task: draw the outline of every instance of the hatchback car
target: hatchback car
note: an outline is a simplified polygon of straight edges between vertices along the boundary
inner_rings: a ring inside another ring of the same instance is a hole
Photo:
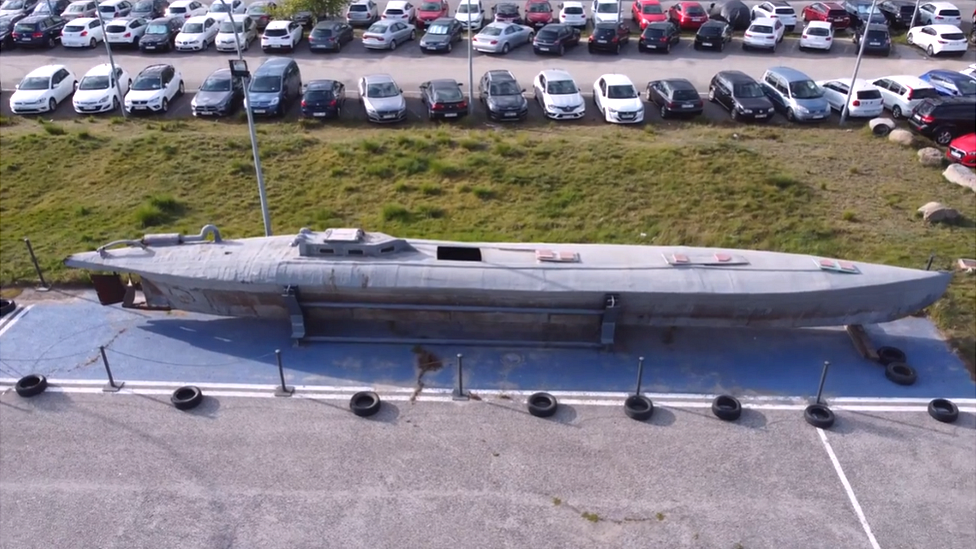
[[[391,22],[394,21],[401,21],[408,24],[413,24],[415,20],[415,8],[411,2],[400,0],[390,0],[381,14],[381,19]]]
[[[194,117],[220,117],[227,116],[235,112],[241,107],[244,97],[244,83],[241,77],[233,75],[229,68],[221,68],[211,73],[204,81],[191,102],[191,112]]]
[[[638,25],[642,31],[649,23],[668,21],[668,15],[663,8],[659,0],[635,0],[632,4],[631,17],[632,21]]]
[[[339,118],[346,99],[346,92],[344,84],[338,80],[326,79],[321,79],[308,82],[304,91],[301,102],[301,109],[302,117],[322,120]]]
[[[376,22],[379,18],[378,9],[377,4],[372,0],[357,0],[348,5],[346,16],[346,22],[352,26],[369,26]]]
[[[844,30],[851,26],[851,16],[841,4],[834,2],[817,2],[805,7],[802,11],[802,20],[808,23],[813,22],[822,22],[829,23],[835,30]]]
[[[904,75],[894,75],[873,80],[871,84],[878,88],[883,97],[885,108],[889,110],[892,117],[896,119],[911,115],[912,111],[925,99],[936,98],[940,96],[937,90],[931,85],[914,76]]]
[[[101,15],[102,21],[108,21],[116,19],[129,17],[133,6],[128,0],[106,0],[98,3],[98,11]]]
[[[831,23],[822,21],[813,21],[808,23],[802,32],[798,46],[801,51],[810,49],[814,49],[824,51],[830,51],[834,42],[834,30]]]
[[[686,79],[666,79],[649,82],[645,90],[647,102],[658,107],[662,119],[676,116],[684,118],[698,116],[703,113],[704,105],[701,95],[691,82]]]
[[[935,69],[922,74],[919,78],[923,81],[935,87],[939,94],[943,96],[961,96],[976,97],[976,77],[949,70]]]
[[[258,0],[249,4],[245,12],[246,15],[254,20],[257,31],[263,31],[271,21],[271,12],[277,8],[277,4],[272,0]]]
[[[670,7],[668,13],[669,19],[677,24],[680,29],[685,30],[696,30],[709,19],[708,14],[699,2],[679,1]]]
[[[931,57],[945,53],[961,56],[965,54],[968,49],[968,42],[965,35],[958,26],[943,24],[911,28],[906,37],[908,44],[916,46],[926,51],[927,55]]]
[[[588,50],[590,53],[599,52],[610,52],[619,54],[623,45],[629,43],[631,33],[629,24],[625,22],[620,22],[616,23],[596,23],[588,39]]]
[[[407,113],[407,106],[402,90],[390,75],[382,74],[375,74],[362,77],[358,83],[358,94],[368,121],[375,123],[392,123],[405,120]]]
[[[432,120],[457,119],[469,115],[469,104],[461,88],[461,84],[452,79],[438,79],[425,82],[420,85],[421,100],[427,109],[428,118]]]
[[[448,53],[452,52],[454,44],[462,40],[462,28],[460,22],[453,18],[444,17],[433,22],[426,28],[428,29],[420,41],[420,48],[422,52],[427,53],[437,52]]]
[[[556,69],[548,69],[539,73],[533,80],[534,97],[547,118],[555,120],[562,120],[579,119],[585,117],[585,103],[579,87],[570,74],[564,70]]]
[[[167,52],[172,51],[175,47],[176,38],[181,31],[185,20],[181,16],[159,17],[147,23],[146,30],[139,42],[139,49],[143,52],[155,52],[162,51]]]
[[[199,0],[175,0],[167,7],[164,16],[177,16],[182,17],[185,21],[193,17],[206,15],[208,10]]]
[[[213,42],[218,52],[237,52],[239,46],[242,51],[247,51],[252,43],[257,39],[257,31],[255,21],[243,14],[234,14],[224,19],[218,23],[218,30]]]
[[[168,112],[171,103],[185,93],[185,87],[180,71],[170,64],[155,64],[144,68],[136,77],[124,98],[124,107],[127,113],[132,114],[164,113]]]
[[[548,0],[527,0],[525,6],[525,24],[535,29],[540,29],[545,26],[554,22],[553,10],[552,6]]]
[[[293,51],[301,41],[304,35],[303,28],[300,24],[294,21],[284,20],[276,20],[268,23],[261,37],[261,47],[264,52],[277,51]]]
[[[342,21],[321,21],[315,25],[309,34],[308,38],[309,48],[312,52],[325,51],[329,51],[340,52],[345,44],[351,43],[354,39],[353,27],[347,23]]]
[[[522,24],[522,17],[519,6],[517,4],[504,2],[491,7],[493,22]]]
[[[775,108],[785,115],[790,122],[822,122],[830,117],[830,105],[824,96],[824,90],[814,81],[804,73],[788,67],[774,67],[766,70],[760,82],[766,95],[770,98]]]
[[[247,7],[243,0],[213,0],[209,7],[207,15],[219,21],[228,19],[233,15],[245,15]]]
[[[40,0],[31,13],[31,14],[36,15],[62,15],[62,14],[70,3],[70,0]]]
[[[915,10],[915,1],[911,0],[886,0],[878,4],[878,8],[884,16],[889,26],[894,29],[898,28],[903,29],[907,29],[911,27]]]
[[[580,33],[579,29],[565,25],[555,23],[544,26],[540,29],[533,40],[533,50],[535,54],[548,53],[554,53],[559,56],[564,55],[567,47],[577,46],[580,42]]]
[[[76,113],[83,114],[101,113],[115,111],[120,109],[124,97],[132,83],[130,76],[121,66],[115,65],[113,78],[113,65],[106,63],[95,66],[84,75],[78,85],[72,100],[73,107]]]
[[[196,16],[186,20],[175,42],[176,49],[180,51],[201,51],[209,49],[211,45],[215,42],[220,26],[217,20],[208,14],[201,16]]]
[[[588,23],[588,18],[583,3],[579,1],[568,1],[560,4],[559,23],[582,29],[586,28]]]
[[[866,38],[863,49],[865,55],[874,55],[889,56],[892,50],[890,32],[887,26],[879,24],[871,24],[866,26],[862,26],[855,30],[852,40],[856,46],[860,46],[866,29]]]
[[[638,124],[644,122],[644,107],[640,93],[628,76],[620,74],[606,74],[599,77],[593,86],[593,97],[596,108],[603,115],[606,122],[617,124]]]
[[[746,119],[758,121],[766,121],[773,117],[774,111],[774,106],[765,93],[761,85],[753,78],[738,70],[729,70],[717,73],[710,81],[708,92],[708,98],[710,102],[717,103],[730,112],[730,116],[734,120]]]
[[[976,126],[976,98],[970,97],[938,97],[924,100],[914,109],[913,113],[908,119],[908,124],[911,130],[931,139],[940,145],[946,146],[957,137],[971,133]]]
[[[416,11],[416,22],[418,26],[425,26],[434,21],[442,17],[450,17],[450,5],[447,0],[421,0]]]
[[[919,24],[924,25],[952,25],[957,27],[962,24],[962,13],[960,9],[951,3],[945,2],[931,2],[920,5],[918,9],[918,16]]]
[[[84,18],[78,18],[68,21],[62,30],[60,40],[62,45],[66,48],[94,48],[100,42],[104,41],[103,27],[97,18],[89,17]]]
[[[824,90],[824,96],[830,105],[831,109],[839,113],[843,111],[845,104],[847,104],[848,116],[854,118],[865,117],[869,119],[883,115],[884,105],[882,95],[877,88],[865,80],[859,79],[855,81],[853,95],[851,91],[851,79],[841,79],[820,81],[816,83]],[[850,94],[850,101],[847,100]]]
[[[528,102],[524,96],[525,89],[518,83],[514,75],[509,70],[488,70],[479,81],[478,90],[479,99],[485,107],[488,117],[493,120],[502,121],[511,121],[524,120],[528,113]]]
[[[754,20],[762,18],[775,19],[781,22],[784,26],[787,32],[792,32],[795,28],[797,24],[797,17],[794,8],[787,2],[783,0],[773,0],[763,2],[752,8],[752,16]]]
[[[16,91],[10,96],[10,110],[15,114],[31,114],[52,112],[56,110],[57,106],[69,98],[77,86],[77,81],[73,73],[64,65],[53,64],[40,67],[27,74],[16,87]]]
[[[724,21],[718,20],[709,20],[699,28],[695,36],[694,45],[694,50],[709,49],[723,51],[727,44],[731,43],[733,38],[733,30],[732,25]]]
[[[769,50],[775,53],[777,46],[783,40],[785,31],[785,26],[779,19],[765,18],[756,18],[745,32],[743,36],[742,46],[743,50],[758,49],[762,49]]]
[[[122,19],[116,19],[109,21],[105,24],[105,41],[114,46],[125,46],[133,49],[137,48],[140,40],[146,31],[148,23],[145,19],[137,18],[126,18]]]
[[[670,53],[672,47],[676,45],[680,42],[680,30],[677,24],[672,21],[656,22],[648,24],[644,29],[641,34],[638,41],[638,52],[661,51],[665,53]]]
[[[958,137],[951,141],[946,152],[946,158],[949,162],[958,163],[971,168],[976,168],[976,133],[969,133],[969,134]]]

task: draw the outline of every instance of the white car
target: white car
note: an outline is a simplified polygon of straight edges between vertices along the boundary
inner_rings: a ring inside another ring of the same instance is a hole
[[[968,48],[968,44],[965,34],[957,26],[940,24],[911,28],[906,37],[908,43],[924,50],[930,57],[944,53],[954,53],[965,54]]]
[[[277,20],[269,22],[261,38],[261,47],[266,52],[274,50],[294,50],[301,40],[303,36],[303,29],[300,23],[292,21]]]
[[[767,49],[775,52],[777,46],[783,39],[785,31],[785,24],[778,19],[767,18],[763,17],[754,19],[743,35],[742,46],[744,50],[753,49]]]
[[[832,23],[821,21],[810,21],[803,30],[799,43],[799,50],[814,49],[830,51],[833,44],[834,33]]]
[[[164,13],[166,17],[178,16],[187,19],[198,16],[206,15],[208,9],[198,0],[176,0],[169,5]]]
[[[219,28],[219,24],[212,16],[206,15],[192,17],[185,22],[181,30],[177,35],[175,39],[175,47],[177,51],[202,51],[208,49],[213,42],[214,44]]]
[[[554,120],[579,119],[585,116],[585,103],[579,87],[573,78],[567,71],[559,69],[551,69],[540,72],[534,79],[533,84],[535,99],[544,112],[546,117]]]
[[[644,108],[640,94],[632,82],[627,76],[619,74],[604,74],[593,84],[593,97],[596,107],[604,116],[607,123],[628,124],[642,123],[644,119]]]
[[[62,30],[61,37],[61,44],[67,48],[93,48],[100,42],[104,42],[104,33],[99,19],[92,17],[86,17],[84,18],[78,18],[68,21]]]
[[[588,18],[583,3],[578,1],[570,1],[562,4],[559,14],[559,22],[566,25],[579,28],[585,28],[588,23]]]
[[[157,64],[148,66],[137,75],[125,96],[123,104],[127,113],[163,113],[167,112],[172,101],[183,94],[185,89],[181,73],[174,66],[167,64]]]
[[[207,13],[210,16],[219,21],[228,19],[232,15],[244,14],[247,7],[243,0],[213,0]]]
[[[962,15],[961,10],[951,3],[945,2],[932,2],[923,4],[918,9],[919,13],[918,18],[919,23],[923,25],[952,25],[958,27],[962,25]]]
[[[934,99],[939,97],[938,91],[931,85],[916,76],[904,75],[894,75],[876,79],[870,82],[881,92],[885,108],[889,110],[894,119],[910,116],[915,107],[927,99]]]
[[[884,103],[880,90],[865,80],[859,79],[855,81],[854,92],[851,96],[848,106],[848,117],[864,117],[873,118],[883,115]],[[842,112],[851,90],[850,78],[820,81],[816,83],[824,90],[824,95],[833,110]]]
[[[10,99],[10,109],[15,114],[25,114],[53,112],[59,104],[71,96],[77,85],[77,81],[73,73],[65,65],[47,65],[38,68],[27,74],[16,87],[16,91],[12,95]]]
[[[473,31],[481,30],[485,24],[485,12],[481,0],[461,0],[457,8],[454,16],[457,21],[462,25],[462,29],[467,29],[469,24]]]
[[[593,24],[608,22],[613,23],[620,21],[621,9],[622,9],[617,0],[594,0],[592,4]]]
[[[797,17],[794,8],[787,2],[783,0],[774,0],[761,3],[753,8],[751,12],[753,20],[763,18],[778,19],[785,26],[787,31],[793,31],[797,23]]]
[[[237,52],[237,42],[234,40],[240,40],[241,49],[247,51],[250,45],[257,37],[256,25],[253,19],[243,14],[236,14],[218,23],[218,32],[215,38],[215,43],[217,51],[222,52]],[[234,25],[237,27],[235,37]]]
[[[397,0],[391,0],[387,5],[385,9],[381,15],[381,19],[388,21],[402,21],[409,24],[413,22],[415,18],[415,7],[409,2]]]
[[[106,0],[99,3],[97,8],[102,20],[105,21],[128,17],[133,7],[131,3],[127,0]]]
[[[105,24],[104,40],[113,45],[127,45],[132,47],[136,47],[139,41],[146,31],[149,23],[143,18],[137,18],[135,19],[115,19],[110,21]]]
[[[72,102],[75,111],[80,114],[100,113],[114,111],[121,107],[123,100],[131,85],[131,77],[121,66],[115,65],[115,77],[112,78],[112,64],[105,63],[96,66],[89,70],[81,80],[74,94]]]
[[[347,7],[346,18],[347,25],[356,26],[367,26],[379,19],[378,8],[376,3],[371,0],[355,0]]]

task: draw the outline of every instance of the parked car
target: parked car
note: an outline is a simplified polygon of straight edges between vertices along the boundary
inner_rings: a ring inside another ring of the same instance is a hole
[[[554,22],[553,11],[552,6],[548,0],[527,0],[525,7],[525,24],[535,29],[539,29]]]
[[[632,4],[632,21],[638,25],[642,31],[649,23],[668,21],[668,15],[663,8],[659,0],[635,0]]]
[[[149,22],[143,35],[139,42],[139,49],[143,52],[155,52],[160,51],[171,52],[175,47],[176,38],[180,33],[183,27],[184,19],[180,16],[170,16],[157,18]]]
[[[339,118],[346,99],[345,88],[344,84],[338,80],[326,79],[308,81],[301,102],[302,117],[322,120]]]
[[[615,23],[620,21],[621,7],[618,0],[592,0],[591,12],[594,25],[601,23]]]
[[[949,162],[958,163],[971,168],[976,168],[976,133],[971,133],[955,138],[949,145],[946,152],[946,158]]]
[[[961,26],[962,22],[962,13],[956,6],[948,2],[931,2],[920,5],[918,9],[918,24],[923,25],[951,25],[957,27]]]
[[[885,108],[890,111],[892,118],[896,119],[911,115],[913,111],[923,100],[931,98],[939,98],[939,93],[934,87],[915,76],[903,75],[894,75],[873,80],[871,84],[878,88],[883,97]]]
[[[586,28],[588,23],[588,18],[582,1],[568,1],[559,5],[560,9],[559,18],[559,23],[582,29]]]
[[[358,92],[363,108],[366,113],[368,121],[376,123],[391,123],[406,120],[407,107],[402,90],[390,75],[381,74],[363,76],[358,83]]]
[[[844,6],[850,17],[851,22],[849,28],[856,31],[860,30],[866,25],[888,25],[887,18],[880,8],[880,4],[876,5],[872,11],[873,0],[846,0]]]
[[[523,20],[518,5],[514,3],[500,3],[492,6],[492,17],[494,22],[522,24]]]
[[[352,26],[363,26],[367,27],[379,20],[378,7],[376,3],[372,0],[356,0],[349,5],[346,14],[346,22]]]
[[[0,17],[0,50],[5,50],[13,47],[12,32],[13,34],[14,22],[13,17]]]
[[[98,4],[98,11],[103,21],[107,21],[129,17],[133,6],[128,0],[106,0]]]
[[[121,109],[122,101],[132,82],[128,72],[121,66],[115,64],[114,71],[112,64],[106,63],[97,65],[91,69],[82,77],[73,95],[72,103],[75,112],[82,115],[115,111]]]
[[[28,73],[16,87],[16,91],[10,96],[10,110],[15,114],[29,114],[53,112],[63,102],[71,96],[77,85],[77,80],[72,72],[66,66],[58,64],[53,64],[40,67]]]
[[[134,49],[138,48],[139,41],[146,31],[148,23],[145,19],[139,18],[122,18],[109,21],[105,24],[105,41],[114,46],[124,46]]]
[[[414,27],[401,21],[388,22],[383,21],[372,24],[362,35],[362,43],[365,48],[370,49],[387,49],[392,51],[396,49],[398,45],[416,39],[416,31]]]
[[[792,32],[795,28],[797,24],[797,19],[795,10],[789,3],[783,0],[773,0],[760,3],[752,9],[753,20],[763,18],[775,19],[779,21],[785,26],[786,32]]]
[[[243,0],[213,0],[206,14],[218,21],[227,19],[234,15],[242,15],[246,13],[247,7]]]
[[[454,43],[461,41],[462,28],[460,23],[454,18],[445,17],[435,21],[429,25],[426,32],[420,41],[420,48],[422,52],[441,52],[450,53],[453,49]]]
[[[834,42],[834,30],[831,23],[822,21],[813,21],[806,24],[802,32],[798,46],[801,51],[811,49],[815,49],[825,51],[830,51]]]
[[[271,12],[277,8],[277,4],[272,0],[258,0],[249,4],[245,12],[247,16],[253,19],[259,32],[264,30],[271,21]]]
[[[416,11],[416,22],[418,27],[423,27],[440,18],[445,17],[450,17],[450,6],[447,0],[422,0]]]
[[[961,96],[976,97],[976,77],[965,75],[959,72],[941,69],[934,69],[919,76],[920,80],[928,83],[934,87],[941,96]]]
[[[851,78],[820,81],[816,83],[824,90],[824,96],[830,105],[831,109],[839,113],[843,111],[845,104],[847,104],[848,116],[852,118],[874,118],[882,115],[884,108],[883,97],[877,88],[865,80],[859,79],[855,81],[853,94],[851,94]],[[847,100],[850,93],[850,101]]]
[[[67,21],[59,16],[41,16],[28,16],[15,23],[11,37],[12,41],[19,47],[40,47],[53,48],[60,39],[61,33]]]
[[[780,19],[764,18],[756,18],[745,32],[743,36],[742,46],[743,50],[756,49],[766,49],[775,53],[777,46],[784,38],[786,28]]]
[[[862,26],[855,30],[853,37],[853,43],[859,47],[866,28],[867,38],[864,47],[864,55],[874,55],[889,56],[892,48],[889,28],[884,25],[876,24],[871,24],[866,26]]]
[[[893,29],[907,29],[913,26],[913,20],[915,12],[915,2],[910,0],[886,0],[878,4],[878,8],[885,18],[889,26]]]
[[[485,11],[481,0],[461,0],[455,13],[455,17],[467,31],[469,26],[473,31],[480,30],[485,24]]]
[[[971,64],[958,72],[961,74],[967,75],[976,78],[976,64]]]
[[[530,27],[509,23],[490,23],[481,30],[477,35],[472,38],[472,48],[477,51],[485,53],[495,53],[506,54],[511,50],[523,45],[531,43],[534,37],[534,30]]]
[[[234,14],[223,20],[218,23],[218,29],[214,41],[217,51],[234,53],[238,51],[238,46],[243,51],[248,50],[250,45],[257,39],[257,31],[255,21],[244,14]]]
[[[968,42],[965,35],[957,26],[945,24],[923,26],[909,29],[906,39],[908,43],[926,51],[930,57],[946,53],[964,56],[968,48]]]
[[[31,14],[36,15],[62,15],[62,14],[70,3],[70,0],[40,0],[34,8]]]
[[[908,125],[914,132],[931,139],[940,145],[946,146],[956,138],[972,132],[976,125],[976,98],[970,97],[940,97],[923,100],[914,110],[912,114],[908,119]]]
[[[126,112],[130,114],[167,113],[172,102],[185,93],[185,87],[180,71],[170,64],[154,64],[145,68],[137,75],[125,96],[123,103]]]
[[[31,14],[38,4],[38,0],[4,0],[0,5],[0,17],[9,16],[21,16],[25,17]]]
[[[302,76],[298,63],[293,59],[285,57],[272,57],[264,62],[253,74],[245,93],[244,106],[255,115],[280,117],[284,115],[295,101],[300,98],[302,91]]]
[[[199,0],[174,0],[166,9],[165,16],[179,16],[187,20],[193,17],[206,15],[207,9]],[[260,4],[263,2],[259,1],[254,4]]]
[[[411,2],[400,0],[390,0],[381,15],[381,19],[388,22],[399,21],[413,25],[415,18],[415,8]]]
[[[279,51],[285,50],[290,51],[294,51],[300,43],[304,35],[304,29],[300,24],[294,21],[286,20],[274,20],[267,24],[261,37],[261,47],[264,52]]]
[[[647,102],[659,108],[659,112],[662,119],[675,116],[688,118],[703,114],[704,104],[698,91],[691,82],[686,79],[676,78],[652,81],[647,84],[646,93]]]
[[[169,5],[168,0],[136,0],[133,4],[132,8],[130,12],[130,16],[143,18],[150,21],[164,16]],[[214,0],[213,6],[218,6],[222,5],[220,0]],[[236,0],[239,2],[242,0]],[[231,3],[228,1],[228,5]]]
[[[578,85],[570,74],[564,70],[558,69],[547,69],[537,74],[533,81],[533,86],[535,99],[547,118],[557,120],[581,119],[585,116],[585,102]]]
[[[421,100],[427,109],[428,119],[433,120],[455,119],[465,117],[469,114],[469,107],[467,99],[461,89],[461,84],[452,79],[438,79],[425,82],[420,85]]]
[[[752,17],[751,8],[740,0],[720,0],[716,2],[710,2],[709,9],[710,19],[719,20],[727,22],[731,25],[734,31],[744,31],[751,23]]]
[[[766,95],[770,98],[775,108],[785,115],[790,122],[821,122],[828,119],[830,115],[830,105],[824,96],[824,90],[814,81],[804,73],[795,69],[780,66],[771,68],[766,70],[760,82]]]
[[[68,48],[95,48],[97,44],[104,41],[104,34],[101,22],[96,18],[88,17],[90,18],[78,18],[68,21],[62,30],[60,40],[63,47]]]
[[[709,85],[708,96],[709,101],[718,104],[730,112],[730,116],[734,120],[744,119],[758,121],[766,121],[773,117],[774,107],[761,86],[755,79],[738,70],[721,71],[712,77]]]
[[[619,54],[623,45],[629,43],[631,33],[629,24],[626,22],[618,22],[614,23],[596,23],[588,39],[588,51],[592,53],[600,51],[603,52],[611,52]]]
[[[680,30],[677,24],[672,21],[650,23],[645,27],[640,36],[638,42],[638,52],[661,51],[665,53],[669,53],[672,47],[680,42]]]
[[[695,31],[710,18],[699,2],[681,1],[674,4],[669,8],[668,15],[670,20],[676,23],[679,28],[683,30],[691,30]]]
[[[350,43],[354,40],[354,34],[353,27],[348,23],[341,21],[321,21],[313,28],[309,34],[308,41],[310,50],[314,52],[319,51],[329,51],[340,52],[345,44]]]
[[[317,14],[307,10],[301,10],[296,12],[295,12],[290,16],[290,20],[300,25],[304,29],[311,29],[317,23],[319,19],[327,19],[327,14]]]
[[[209,49],[211,45],[215,42],[219,29],[219,23],[212,16],[206,15],[192,17],[185,22],[175,41],[175,46],[178,51],[201,51]]]
[[[555,23],[544,26],[544,27],[538,31],[533,41],[533,50],[535,54],[548,53],[554,53],[559,56],[564,56],[567,47],[572,47],[577,46],[580,42],[580,33],[579,29]]]
[[[604,74],[594,82],[592,91],[594,103],[598,111],[603,115],[606,122],[618,124],[638,124],[644,121],[644,107],[639,92],[629,77],[621,74]]]
[[[61,16],[69,21],[77,18],[96,18],[97,5],[94,0],[79,0],[69,4],[62,13]]]
[[[478,89],[479,99],[484,106],[490,119],[498,121],[513,121],[524,120],[528,113],[528,102],[524,96],[525,89],[521,87],[512,73],[507,70],[488,70],[480,79]]]
[[[806,22],[822,22],[829,23],[835,30],[843,30],[851,26],[851,20],[850,16],[841,4],[834,2],[817,2],[805,7],[802,11],[802,20]]]
[[[239,76],[233,76],[229,68],[220,68],[210,74],[205,80],[191,102],[191,114],[196,117],[223,117],[235,113],[241,106],[244,99],[244,86],[243,79]],[[225,20],[221,24],[229,22]]]
[[[727,44],[731,43],[733,39],[733,26],[723,20],[711,19],[700,27],[696,34],[693,46],[695,50],[708,49],[714,49],[719,51],[723,51]]]

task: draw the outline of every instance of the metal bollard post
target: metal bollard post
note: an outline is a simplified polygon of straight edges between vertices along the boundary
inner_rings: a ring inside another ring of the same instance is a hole
[[[635,392],[635,396],[639,396],[641,392],[642,380],[643,375],[644,363],[645,357],[639,357],[638,369],[637,384]]]
[[[931,254],[930,255],[927,262],[925,270],[928,271],[930,270],[935,258],[935,253]]]
[[[124,386],[124,382],[116,384],[110,369],[109,362],[108,362],[104,346],[100,346],[100,352],[103,363],[106,370],[109,382],[103,388],[103,392],[117,392]]]
[[[821,404],[822,395],[826,377],[828,372],[829,366],[830,365],[829,361],[825,361],[819,385],[818,391],[816,397],[816,404]]]
[[[465,401],[469,400],[470,396],[464,389],[463,382],[463,367],[462,363],[463,359],[463,355],[459,353],[457,356],[457,379],[452,395],[452,399],[458,401]]]
[[[286,386],[280,349],[276,349],[275,352],[280,381],[280,386],[275,389],[275,396],[280,397],[289,397],[293,395],[294,391],[294,387]]]
[[[24,242],[26,246],[37,275],[39,279],[40,285],[35,291],[45,292],[50,290],[50,286],[45,280],[29,238],[23,238]]]

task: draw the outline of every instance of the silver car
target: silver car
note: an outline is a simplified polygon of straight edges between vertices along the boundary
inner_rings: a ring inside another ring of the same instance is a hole
[[[407,41],[413,41],[416,37],[416,30],[414,26],[401,21],[382,21],[373,24],[366,30],[362,36],[362,42],[364,47],[368,49],[388,49],[392,51],[399,45]]]
[[[534,30],[530,27],[512,23],[500,22],[493,22],[486,26],[473,38],[472,45],[473,49],[485,53],[499,53],[504,54],[517,47],[526,44],[531,43],[534,37]]]
[[[402,90],[390,75],[382,74],[364,76],[359,80],[358,89],[360,98],[369,121],[377,123],[389,123],[401,121],[406,118],[407,108],[405,99]]]

